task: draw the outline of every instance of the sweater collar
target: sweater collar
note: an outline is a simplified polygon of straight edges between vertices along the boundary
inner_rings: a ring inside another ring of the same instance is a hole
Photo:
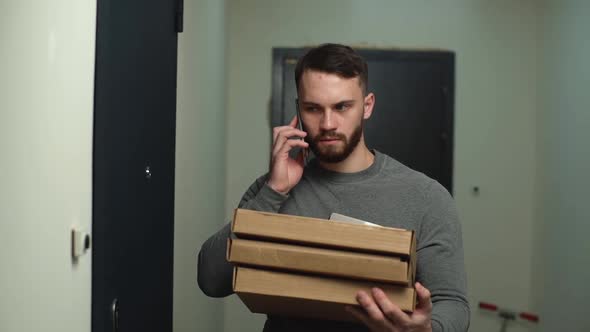
[[[347,173],[343,173],[330,170],[321,167],[315,158],[311,161],[308,168],[310,175],[315,176],[325,181],[341,183],[350,183],[362,181],[372,177],[380,172],[381,169],[384,162],[384,158],[383,154],[376,150],[371,150],[375,157],[373,163],[367,168],[359,172]]]

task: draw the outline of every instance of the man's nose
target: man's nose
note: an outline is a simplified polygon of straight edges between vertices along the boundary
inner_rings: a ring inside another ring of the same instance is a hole
[[[326,110],[323,114],[320,123],[320,127],[323,131],[327,131],[336,129],[336,123],[333,112],[330,110]]]

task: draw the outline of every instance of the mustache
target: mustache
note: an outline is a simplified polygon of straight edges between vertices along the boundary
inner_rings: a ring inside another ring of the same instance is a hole
[[[327,140],[338,139],[343,140],[347,139],[345,135],[341,133],[337,133],[336,131],[328,131],[326,132],[322,132],[317,136],[315,137],[314,141]]]

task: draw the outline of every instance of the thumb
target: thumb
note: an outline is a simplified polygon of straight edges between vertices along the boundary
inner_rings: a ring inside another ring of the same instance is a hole
[[[418,303],[417,307],[424,310],[430,311],[432,308],[431,295],[430,291],[426,288],[420,283],[416,281],[415,288],[417,293]]]

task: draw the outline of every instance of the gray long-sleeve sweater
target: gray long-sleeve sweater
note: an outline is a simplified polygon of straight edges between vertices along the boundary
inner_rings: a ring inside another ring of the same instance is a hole
[[[431,291],[433,304],[432,323],[434,332],[459,332],[468,331],[470,312],[466,294],[466,285],[461,230],[453,200],[447,191],[437,182],[418,172],[414,171],[386,155],[374,150],[376,160],[369,168],[357,173],[340,173],[324,170],[313,160],[306,168],[300,182],[286,196],[274,191],[266,184],[266,176],[260,177],[247,191],[239,204],[240,208],[327,219],[334,212],[382,225],[415,230],[417,238],[417,264],[416,279]],[[230,235],[230,229],[228,224],[202,244],[198,262],[198,285],[207,296],[222,297],[232,294],[232,266],[225,258],[227,239]],[[356,324],[269,316],[263,331],[366,331],[365,327]]]

